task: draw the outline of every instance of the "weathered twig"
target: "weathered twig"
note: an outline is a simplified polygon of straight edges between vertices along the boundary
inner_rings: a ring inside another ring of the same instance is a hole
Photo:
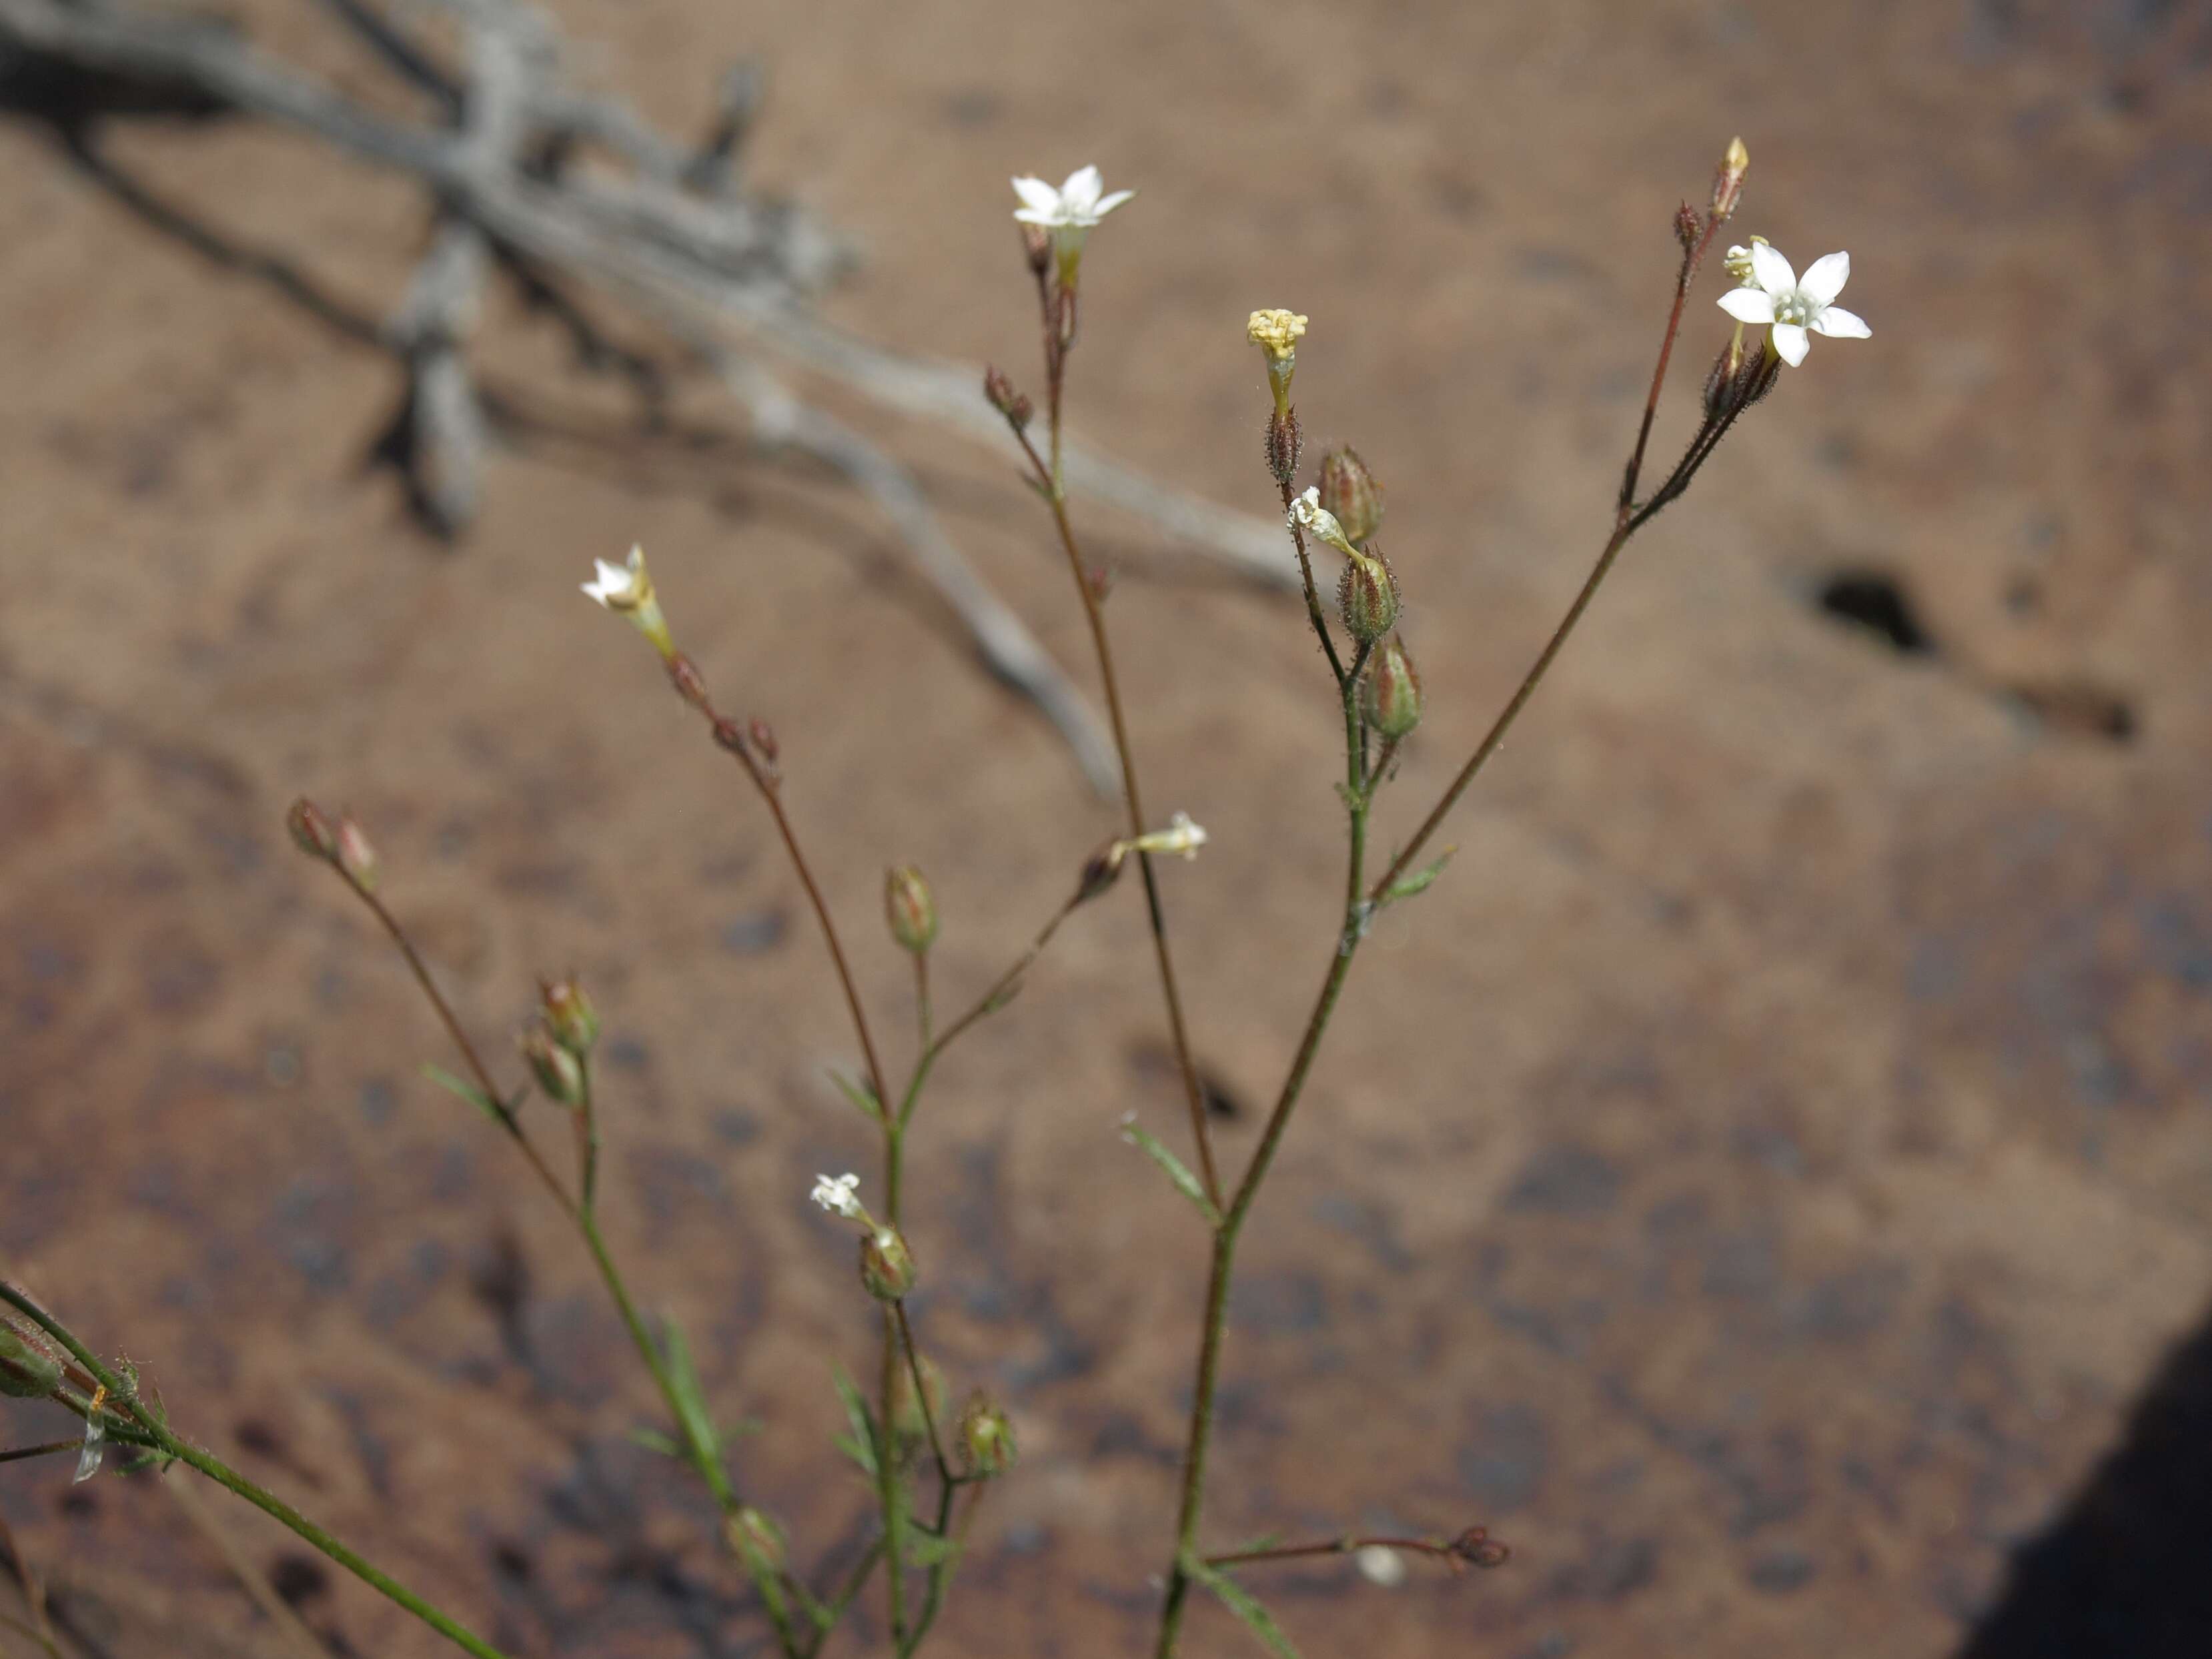
[[[882,449],[823,410],[799,401],[771,374],[728,350],[702,342],[699,349],[751,416],[757,437],[769,447],[787,446],[817,458],[848,477],[878,503],[904,540],[923,576],[966,625],[986,665],[995,676],[1031,699],[1062,733],[1094,788],[1106,795],[1119,790],[1119,772],[1112,744],[1088,704],[1016,614],[985,584],[940,527],[921,489],[908,471]]]

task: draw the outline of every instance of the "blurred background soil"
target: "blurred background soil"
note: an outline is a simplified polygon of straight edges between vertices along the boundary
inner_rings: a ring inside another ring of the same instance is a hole
[[[1460,815],[1449,875],[1372,941],[1242,1256],[1208,1535],[1484,1524],[1516,1551],[1504,1571],[1389,1591],[1334,1563],[1253,1576],[1308,1654],[2201,1654],[2212,1645],[2212,21],[2194,3],[1940,0],[1819,9],[1610,0],[1537,6],[1119,0],[1109,7],[635,1],[553,9],[592,44],[586,76],[683,132],[705,121],[715,70],[744,53],[769,68],[754,168],[865,242],[831,315],[871,337],[1035,378],[1006,176],[1089,161],[1142,192],[1094,239],[1073,418],[1161,477],[1265,513],[1264,390],[1244,314],[1289,304],[1311,316],[1297,390],[1311,438],[1355,441],[1389,489],[1391,552],[1431,706],[1380,832],[1404,833],[1525,665],[1596,551],[1665,310],[1671,214],[1736,131],[1754,157],[1738,231],[1771,236],[1800,264],[1848,247],[1870,342],[1816,342],[1810,358],[1632,550],[1510,747]],[[867,1129],[823,1070],[853,1049],[821,949],[756,803],[629,633],[575,591],[592,556],[649,549],[678,633],[727,705],[771,718],[788,793],[893,1047],[903,1048],[906,977],[877,923],[888,861],[930,872],[945,917],[940,995],[973,994],[1066,890],[1082,855],[1114,826],[1042,723],[979,671],[866,502],[804,465],[758,459],[709,387],[648,431],[620,386],[579,370],[552,325],[496,304],[483,354],[528,417],[504,427],[480,530],[442,550],[413,525],[398,481],[371,460],[401,383],[384,357],[252,272],[224,267],[76,164],[29,117],[0,123],[0,1249],[4,1264],[110,1352],[127,1352],[179,1421],[520,1655],[753,1651],[762,1626],[716,1554],[699,1504],[628,1432],[656,1408],[586,1263],[526,1170],[464,1106],[423,1081],[440,1035],[367,920],[285,843],[281,814],[302,790],[358,813],[466,1020],[495,1054],[543,970],[579,969],[607,1014],[608,1206],[618,1253],[653,1304],[683,1319],[752,1495],[788,1522],[800,1559],[850,1559],[867,1498],[830,1444],[832,1364],[868,1362],[874,1323],[843,1240],[803,1195],[816,1170],[872,1170]],[[1203,1239],[1116,1124],[1126,1110],[1173,1138],[1178,1110],[1138,905],[1129,893],[1080,915],[1018,1000],[940,1068],[911,1153],[920,1327],[958,1392],[981,1382],[1010,1403],[1024,1462],[994,1491],[939,1647],[948,1654],[1121,1655],[1140,1650],[1170,1528]],[[1164,872],[1203,1060],[1248,1150],[1333,945],[1341,815],[1326,678],[1295,604],[1226,582],[1091,509],[1149,795],[1213,832],[1198,863]],[[246,251],[294,258],[329,295],[369,319],[384,313],[425,235],[413,188],[243,122],[116,121],[103,152],[173,214]],[[151,1484],[0,1468],[0,1511],[112,1651],[246,1651],[258,1619],[219,1556]],[[995,460],[823,394],[921,469],[962,544],[1086,686],[1080,613],[1028,493]],[[242,1508],[225,1525],[335,1650],[401,1656],[443,1650]],[[258,39],[349,85],[372,72],[313,7],[240,3]],[[1682,441],[1697,380],[1722,335],[1708,287],[1662,421],[1657,451]],[[1255,1650],[1208,1606],[1194,1653]],[[3,1416],[10,1443],[54,1431],[30,1408]]]

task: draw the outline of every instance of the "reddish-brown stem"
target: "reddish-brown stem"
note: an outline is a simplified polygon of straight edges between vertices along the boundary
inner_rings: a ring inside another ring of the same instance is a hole
[[[372,890],[362,884],[350,872],[334,864],[342,879],[375,916],[394,942],[464,1060],[482,1094],[537,1175],[563,1210],[575,1215],[577,1204],[522,1129],[447,998],[435,983],[416,947],[392,912]]]
[[[1048,501],[1081,602],[1098,663],[1121,776],[1130,837],[1141,836],[1146,829],[1127,728],[1101,605],[1086,572],[1057,472],[1040,457],[1024,433],[1016,435],[1036,471],[1038,483]],[[1151,854],[1140,849],[1137,854],[1173,1047],[1183,1085],[1201,1182],[1210,1200],[1219,1208],[1221,1191],[1212,1150],[1204,1097],[1192,1052],[1165,928],[1164,914]],[[1051,401],[1056,458],[1061,354],[1048,347]]]
[[[1694,244],[1686,248],[1678,276],[1677,287],[1639,426],[1638,437],[1625,472],[1618,504],[1619,517],[1625,522],[1630,513],[1664,380],[1689,294],[1702,260],[1725,216],[1715,211],[1705,215],[1702,234]]]
[[[1489,1565],[1506,1559],[1504,1545],[1489,1546],[1490,1553],[1480,1553],[1481,1541],[1471,1547],[1466,1540],[1362,1534],[1296,1545],[1268,1547],[1231,1552],[1204,1558],[1207,1566],[1218,1567],[1354,1553],[1373,1546],[1434,1557],[1457,1570],[1468,1565]]]

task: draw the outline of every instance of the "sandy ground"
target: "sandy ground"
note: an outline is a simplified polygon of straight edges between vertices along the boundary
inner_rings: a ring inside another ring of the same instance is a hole
[[[1383,478],[1431,713],[1383,813],[1402,834],[1512,684],[1595,553],[1663,311],[1669,213],[1740,131],[1755,156],[1742,222],[1803,262],[1846,246],[1870,343],[1820,343],[1634,550],[1455,831],[1460,853],[1433,892],[1390,916],[1365,959],[1255,1227],[1235,1309],[1210,1535],[1488,1524],[1516,1548],[1506,1570],[1455,1582],[1418,1571],[1395,1593],[1334,1564],[1255,1579],[1309,1655],[2201,1653],[2203,1623],[2153,1624],[2169,1511],[2125,1484],[2073,1506],[2175,1346],[2200,1323],[2212,1274],[2212,100],[2202,9],[2185,4],[1858,3],[1821,11],[1692,1],[1109,7],[635,1],[555,8],[597,47],[586,73],[690,131],[740,53],[773,69],[756,172],[858,234],[870,261],[832,314],[882,340],[1026,371],[1032,346],[1006,176],[1087,161],[1143,194],[1093,244],[1076,423],[1184,486],[1263,511],[1264,388],[1241,336],[1255,305],[1310,313],[1298,402],[1316,438],[1356,440]],[[1048,732],[975,670],[863,501],[806,469],[757,459],[706,388],[687,392],[672,434],[570,364],[552,329],[507,301],[487,319],[485,359],[533,416],[509,428],[477,535],[455,554],[411,526],[390,474],[365,463],[399,392],[395,370],[252,275],[216,265],[103,189],[28,119],[0,125],[0,1120],[4,1264],[109,1349],[141,1361],[178,1420],[522,1654],[738,1654],[760,1626],[703,1536],[698,1505],[624,1436],[653,1407],[586,1263],[518,1164],[419,1061],[448,1060],[396,964],[341,893],[289,850],[279,815],[295,791],[346,805],[373,827],[395,904],[495,1053],[534,974],[573,965],[607,1013],[613,1241],[650,1298],[684,1318],[717,1402],[768,1431],[744,1444],[740,1474],[807,1560],[850,1551],[867,1498],[830,1443],[831,1363],[867,1364],[872,1326],[845,1248],[804,1205],[816,1170],[872,1167],[866,1128],[823,1079],[852,1063],[825,963],[768,830],[636,642],[575,592],[592,556],[651,550],[678,632],[726,702],[775,723],[789,794],[891,1047],[906,1051],[903,967],[876,927],[878,871],[894,858],[931,872],[946,917],[938,981],[948,1000],[994,973],[1111,826]],[[1024,996],[944,1066],[915,1133],[911,1209],[921,1327],[957,1388],[986,1382],[1009,1401],[1026,1451],[984,1510],[939,1651],[981,1656],[1139,1650],[1165,1553],[1203,1243],[1176,1200],[1114,1135],[1121,1113],[1174,1133],[1141,919],[1127,894],[1072,923]],[[1326,680],[1294,606],[1233,587],[1165,553],[1140,527],[1093,513],[1148,788],[1214,842],[1166,872],[1204,1061],[1247,1149],[1331,948],[1340,818]],[[364,316],[381,313],[421,248],[420,203],[394,183],[236,124],[116,123],[102,151],[147,191],[225,239],[295,258]],[[0,1469],[0,1509],[30,1554],[123,1632],[240,1651],[256,1616],[172,1504],[145,1486]],[[956,535],[1063,660],[1087,659],[1063,570],[1033,503],[994,460],[830,398],[923,470]],[[223,1514],[337,1651],[393,1656],[442,1650],[242,1510]],[[1898,584],[1930,648],[1900,653],[1819,598],[1838,574]],[[272,47],[356,83],[368,72],[312,8],[237,7]],[[2045,1530],[2087,1527],[2075,1577],[2030,1620],[2007,1561]],[[1722,325],[1702,295],[1662,427],[1663,454]],[[2179,1419],[2152,1462],[2203,1467],[2207,1413]],[[1257,1650],[1216,1608],[1194,1619],[1194,1653]]]

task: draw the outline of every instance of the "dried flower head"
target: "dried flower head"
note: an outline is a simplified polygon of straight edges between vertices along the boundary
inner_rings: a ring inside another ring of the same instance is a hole
[[[1306,331],[1308,318],[1280,307],[1253,311],[1248,321],[1248,340],[1261,349],[1266,356],[1271,390],[1279,419],[1288,416],[1288,395],[1296,364],[1295,343]]]

